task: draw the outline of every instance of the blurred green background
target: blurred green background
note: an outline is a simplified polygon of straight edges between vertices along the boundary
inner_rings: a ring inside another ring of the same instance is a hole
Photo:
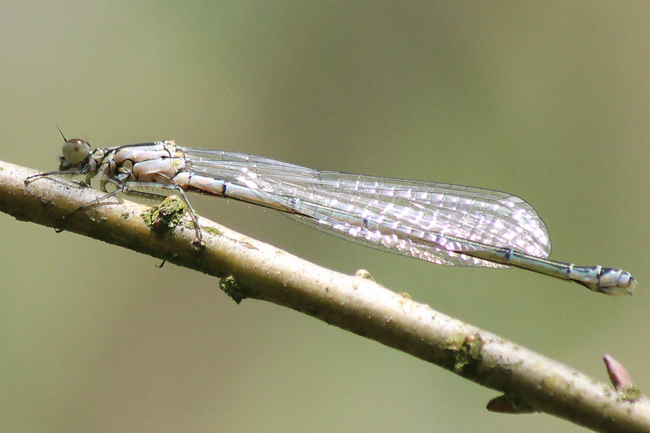
[[[288,1],[118,2],[11,2],[0,8],[0,159],[43,170],[55,170],[61,142],[56,123],[68,137],[81,137],[97,147],[175,138],[183,146],[239,150],[316,168],[473,185],[511,192],[530,201],[547,223],[554,243],[553,259],[621,267],[635,274],[640,283],[635,297],[612,298],[590,293],[579,286],[523,271],[447,268],[375,251],[316,232],[273,212],[219,199],[192,197],[198,213],[329,268],[348,273],[365,267],[385,286],[570,365],[604,382],[607,378],[601,358],[607,352],[625,364],[642,390],[650,391],[649,272],[650,53],[649,2],[298,2]],[[508,416],[487,413],[483,406],[497,394],[419,360],[286,309],[252,300],[236,305],[218,289],[218,280],[170,265],[157,269],[157,260],[72,234],[20,222],[0,213],[0,430],[15,432],[307,432],[455,432],[584,431],[546,415]]]

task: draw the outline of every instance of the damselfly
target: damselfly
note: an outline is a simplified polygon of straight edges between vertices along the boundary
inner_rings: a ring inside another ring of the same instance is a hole
[[[86,140],[65,138],[59,170],[32,176],[25,183],[40,177],[75,174],[86,175],[85,184],[89,185],[92,178],[99,174],[101,189],[106,192],[110,183],[116,188],[101,199],[120,193],[156,198],[162,196],[144,190],[165,189],[177,192],[187,204],[197,231],[197,240],[201,243],[202,236],[197,215],[185,195],[185,191],[230,198],[280,211],[292,218],[317,229],[359,244],[444,265],[501,268],[512,266],[579,283],[593,291],[613,295],[631,293],[637,283],[631,274],[623,270],[598,266],[581,266],[549,260],[551,244],[546,226],[532,206],[519,197],[499,191],[449,184],[368,176],[329,171],[320,171],[267,158],[238,152],[180,147],[173,141],[160,141],[92,150]]]

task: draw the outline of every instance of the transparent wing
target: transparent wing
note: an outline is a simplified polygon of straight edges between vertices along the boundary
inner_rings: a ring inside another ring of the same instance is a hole
[[[397,179],[315,170],[262,157],[234,152],[184,148],[179,148],[185,155],[190,170],[201,175],[226,180],[259,192],[258,197],[269,196],[296,212],[286,215],[317,229],[363,245],[440,264],[456,266],[505,267],[499,264],[455,252],[480,250],[486,247],[507,248],[545,259],[550,253],[551,246],[547,228],[532,206],[519,197],[498,191],[440,183]]]

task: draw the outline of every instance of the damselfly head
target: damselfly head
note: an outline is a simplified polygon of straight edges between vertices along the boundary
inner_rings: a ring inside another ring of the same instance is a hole
[[[91,152],[91,148],[89,143],[78,138],[68,139],[64,136],[57,124],[57,127],[65,142],[62,148],[62,156],[60,159],[60,170],[66,170],[78,164],[85,163]]]
[[[90,153],[90,145],[86,141],[79,139],[69,139],[64,143],[62,150],[63,157],[68,164],[72,165],[80,163],[85,161]]]

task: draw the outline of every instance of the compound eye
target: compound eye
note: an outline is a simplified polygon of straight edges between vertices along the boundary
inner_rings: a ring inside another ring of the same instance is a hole
[[[77,164],[82,162],[89,156],[90,152],[90,145],[86,141],[79,139],[71,139],[66,141],[64,145],[63,144],[62,152],[64,159],[70,164]]]

